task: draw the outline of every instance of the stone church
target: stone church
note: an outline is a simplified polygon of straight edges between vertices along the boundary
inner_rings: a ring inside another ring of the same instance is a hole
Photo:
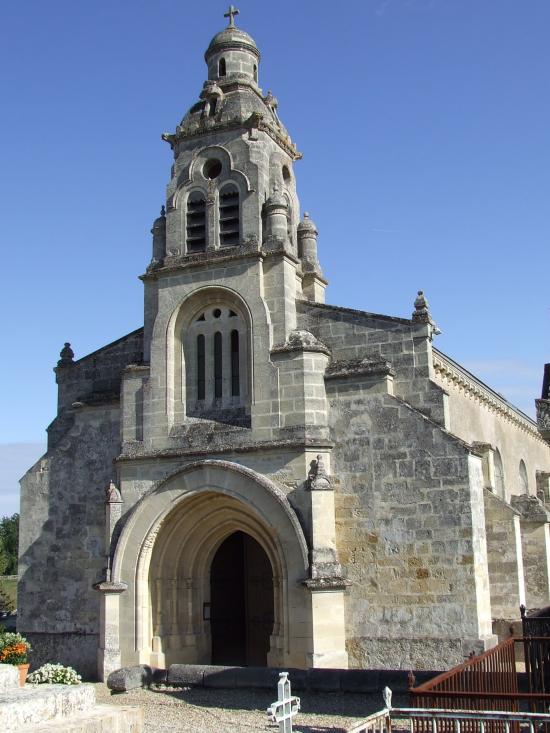
[[[279,117],[276,97],[260,89],[260,52],[252,37],[235,25],[235,9],[230,7],[227,26],[212,39],[206,51],[207,78],[196,100],[173,133],[162,135],[175,154],[165,204],[152,229],[152,258],[144,272],[144,326],[78,360],[67,342],[57,363],[58,413],[48,429],[48,451],[22,478],[19,607],[18,627],[35,645],[34,662],[61,661],[100,679],[120,666],[141,663],[164,667],[172,663],[341,668],[443,668],[494,644],[501,627],[517,617],[520,602],[531,608],[549,604],[550,407],[547,372],[537,424],[432,345],[437,329],[422,291],[415,299],[411,319],[327,305],[314,221],[300,210],[294,164],[301,156]]]

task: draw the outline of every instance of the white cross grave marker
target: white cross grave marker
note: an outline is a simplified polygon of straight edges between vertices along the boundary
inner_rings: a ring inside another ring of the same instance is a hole
[[[290,682],[288,678],[288,672],[281,672],[279,676],[278,689],[278,700],[272,704],[267,710],[270,722],[279,722],[279,733],[292,733],[292,719],[300,709],[300,698],[291,695],[291,689]]]

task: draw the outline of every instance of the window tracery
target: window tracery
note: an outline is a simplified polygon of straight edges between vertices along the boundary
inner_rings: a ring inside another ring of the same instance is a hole
[[[249,371],[247,360],[247,329],[245,320],[236,309],[224,303],[209,305],[196,313],[182,335],[184,375],[186,400],[186,414],[193,416],[207,416],[215,419],[215,413],[221,411],[229,411],[246,407]]]

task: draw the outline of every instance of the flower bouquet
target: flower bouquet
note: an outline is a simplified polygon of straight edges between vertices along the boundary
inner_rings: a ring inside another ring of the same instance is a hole
[[[13,665],[19,668],[20,686],[24,686],[29,667],[27,657],[28,653],[32,648],[30,644],[21,634],[13,632],[0,632],[0,663]]]
[[[71,667],[66,667],[60,664],[48,663],[36,670],[28,676],[27,681],[34,684],[48,683],[51,684],[64,684],[68,685],[75,684],[80,684],[81,680],[81,676]]]
[[[32,648],[30,644],[21,634],[13,632],[2,632],[0,635],[0,663],[15,665],[27,664],[28,660],[27,657],[28,653]]]

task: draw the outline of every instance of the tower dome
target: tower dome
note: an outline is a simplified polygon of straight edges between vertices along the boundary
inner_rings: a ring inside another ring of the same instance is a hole
[[[205,53],[205,60],[208,66],[208,80],[222,80],[228,77],[235,77],[248,80],[258,84],[258,65],[260,58],[260,53],[254,39],[246,32],[235,26],[234,17],[240,12],[231,5],[225,16],[229,18],[229,25],[213,37]]]

